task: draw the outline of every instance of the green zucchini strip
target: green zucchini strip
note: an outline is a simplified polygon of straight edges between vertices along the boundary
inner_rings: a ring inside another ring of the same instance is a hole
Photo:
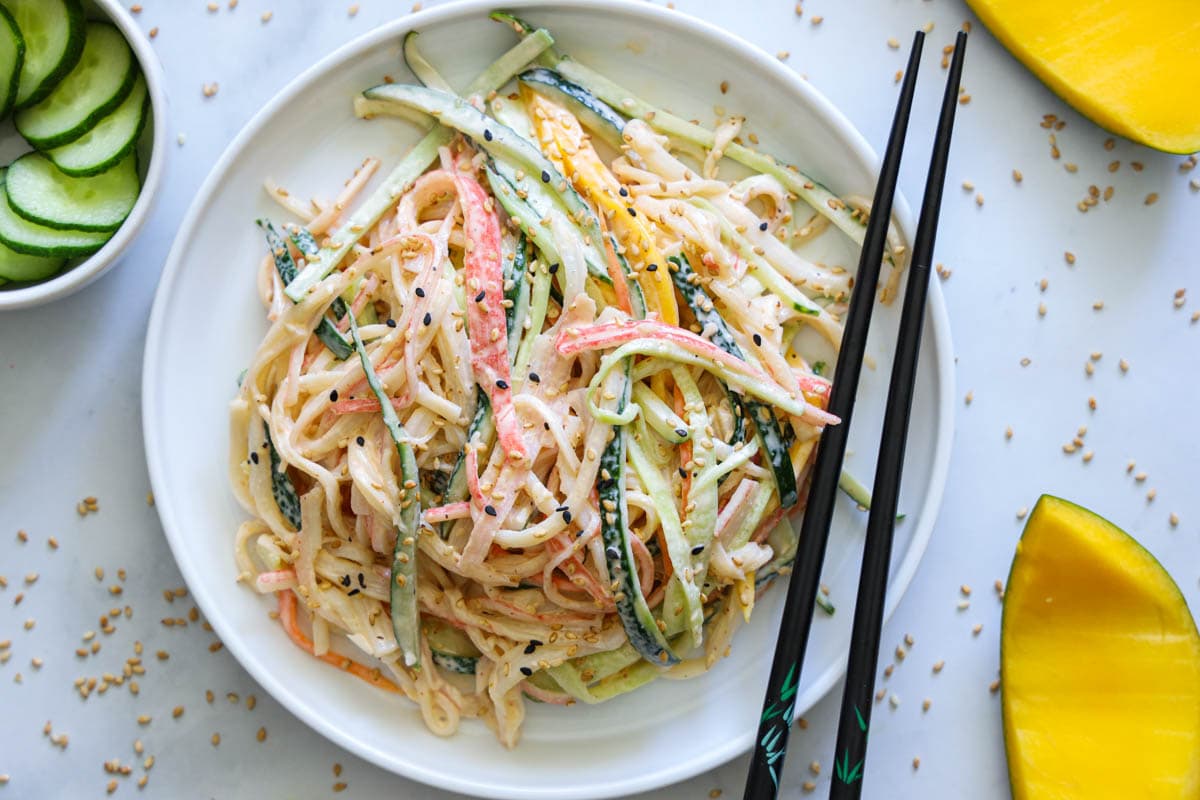
[[[271,473],[272,494],[280,511],[283,516],[296,531],[300,530],[301,520],[300,499],[277,450],[274,446],[270,434],[269,426],[264,421],[264,432],[265,442],[267,446]]]

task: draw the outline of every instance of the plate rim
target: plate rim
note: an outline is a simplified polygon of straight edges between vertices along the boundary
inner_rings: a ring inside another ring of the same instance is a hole
[[[213,165],[179,225],[157,287],[147,329],[142,378],[142,429],[149,475],[156,499],[156,509],[172,554],[196,602],[241,667],[290,713],[331,742],[387,771],[433,787],[479,796],[514,798],[554,797],[563,800],[612,797],[658,789],[709,771],[748,750],[756,733],[751,729],[732,737],[722,746],[652,773],[618,778],[598,785],[556,787],[552,789],[484,784],[379,751],[324,720],[299,694],[272,676],[237,633],[189,559],[183,559],[170,496],[157,490],[166,484],[164,460],[155,423],[159,418],[161,333],[167,321],[166,308],[185,255],[184,244],[211,203],[211,197],[231,165],[279,109],[295,99],[307,87],[351,57],[420,27],[488,13],[497,7],[497,0],[459,0],[392,20],[341,45],[293,78],[241,128]],[[669,26],[689,36],[714,38],[755,70],[769,72],[803,100],[808,110],[834,129],[855,158],[877,174],[879,158],[862,134],[823,93],[750,42],[697,17],[637,0],[511,0],[503,6],[515,9],[607,10],[637,21]],[[888,588],[884,621],[891,617],[910,585],[931,538],[947,482],[955,419],[952,402],[955,379],[949,319],[939,281],[931,281],[927,318],[934,338],[936,399],[941,412],[935,424],[937,439],[928,482],[912,540]],[[832,689],[845,673],[848,652],[820,673],[795,703],[795,716],[800,716]],[[913,223],[910,207],[898,191],[893,206],[893,216],[908,241],[912,239]]]

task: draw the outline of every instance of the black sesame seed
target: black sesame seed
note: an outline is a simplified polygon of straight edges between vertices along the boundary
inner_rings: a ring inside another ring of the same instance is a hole
[[[395,320],[389,317],[386,321],[386,325],[390,328],[396,328],[397,324]]]
[[[549,431],[550,429],[548,422],[543,422],[544,430]]]
[[[484,506],[484,510],[487,515],[494,517],[496,517],[498,513],[494,506],[489,504]]]
[[[476,303],[482,302],[486,296],[486,292],[482,290],[474,297]]]
[[[693,555],[697,555],[701,553],[704,549],[704,545],[697,545],[692,548],[691,552]]]
[[[432,321],[432,316],[430,312],[426,312],[423,319],[423,325],[427,326],[431,325]]]
[[[531,668],[527,667],[521,667],[520,672],[527,677],[532,676],[533,672]]]
[[[360,571],[357,575],[358,582],[360,587],[365,588],[365,575]]]
[[[356,596],[360,593],[360,589],[356,588],[353,588],[346,594],[350,597]]]
[[[330,392],[329,396],[330,402],[337,402],[338,398],[338,393],[336,389],[335,389]]]
[[[364,446],[365,444],[365,439],[363,436],[360,436],[356,437],[356,443],[360,446]]]
[[[572,514],[569,510],[563,512],[563,518],[564,522],[569,524],[572,519]]]
[[[760,334],[756,333],[753,336],[753,340],[756,346],[761,346],[762,342],[762,338]]]
[[[538,383],[540,382],[540,376],[536,373],[530,372],[528,377],[531,382]]]
[[[650,272],[654,272],[658,270],[658,265],[652,263],[652,264],[647,265],[646,270]]]
[[[633,207],[629,207],[628,206],[627,211],[631,217],[636,217],[637,215],[636,211]]]
[[[560,265],[556,263],[549,266],[549,274],[553,275],[556,274],[559,269]]]
[[[509,384],[505,380],[501,379],[496,381],[496,387],[502,390],[505,390],[509,388]]]
[[[686,479],[687,478],[687,474],[686,470],[681,467],[681,468],[677,469],[679,474],[682,479]]]
[[[490,129],[485,129],[484,133],[484,137],[486,141],[492,141],[494,137]]]
[[[619,194],[623,197],[627,197],[629,195],[628,191],[625,187],[621,186],[619,190]]]
[[[688,433],[687,429],[681,428],[676,428],[674,431],[676,435],[682,437],[686,437]]]
[[[551,177],[548,171],[543,170],[541,174],[541,179],[543,183],[550,183]]]
[[[426,293],[424,289],[418,286],[415,290],[415,294],[419,297],[425,297]]]
[[[525,647],[523,651],[525,655],[529,655],[533,654],[536,650],[536,646],[531,643]]]
[[[568,510],[570,508],[566,505],[562,505],[556,508],[556,512],[560,513]]]
[[[259,457],[257,452],[250,452],[250,460],[252,463],[257,465],[259,462]]]
[[[543,646],[543,642],[539,640],[535,639],[531,639],[530,642],[534,647],[539,647]]]
[[[351,579],[349,575],[343,575],[340,580],[340,583],[345,587],[351,587]]]
[[[765,221],[759,225],[759,230],[764,232],[768,230],[768,223]]]

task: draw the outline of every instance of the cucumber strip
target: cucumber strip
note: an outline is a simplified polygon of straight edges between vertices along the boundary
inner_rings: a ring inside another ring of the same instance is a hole
[[[264,436],[268,451],[271,474],[272,494],[282,515],[295,530],[299,531],[301,527],[301,509],[300,500],[293,483],[288,475],[278,452],[275,448],[271,439],[269,427],[264,421]]]
[[[45,279],[61,270],[65,263],[65,259],[22,254],[14,251],[6,246],[0,245],[0,280],[25,282]]]
[[[495,431],[495,426],[488,397],[484,391],[477,386],[477,403],[475,413],[467,431],[467,447],[477,440],[487,448],[490,444]],[[445,505],[465,500],[468,495],[468,484],[464,449],[463,453],[459,454],[448,480],[441,502]],[[440,524],[439,534],[442,539],[447,539],[454,522],[447,521]]]
[[[624,475],[628,429],[618,425],[601,456],[597,490],[601,511],[601,531],[609,574],[615,587],[614,602],[629,642],[648,662],[661,666],[677,664],[680,659],[675,655],[647,604],[641,589],[630,539],[633,534],[627,525],[628,513]],[[628,362],[626,362],[626,376],[623,390],[617,401],[617,413],[623,412],[629,400]]]
[[[521,232],[518,237],[512,262],[506,266],[505,283],[506,323],[510,357],[514,362],[523,332],[523,324],[529,311],[530,295],[526,277],[528,261],[525,233]]]
[[[475,675],[479,657],[469,657],[459,656],[431,649],[432,662],[437,666],[449,672],[458,674]]]
[[[15,100],[16,107],[21,108],[37,102],[46,97],[77,64],[84,48],[86,33],[86,20],[80,0],[3,0],[4,7],[10,12],[26,44],[26,49]]]
[[[133,151],[150,116],[150,101],[144,76],[139,75],[130,94],[118,108],[97,123],[95,127],[74,141],[49,150],[45,153],[63,173],[76,177],[84,177],[104,172],[119,162]]]
[[[414,30],[407,33],[403,41],[402,52],[405,63],[413,73],[416,78],[425,86],[449,93],[454,93],[454,89],[440,74],[436,69],[420,52],[417,47],[418,32]]]
[[[673,489],[665,476],[651,461],[634,439],[627,442],[629,459],[645,491],[649,495],[658,514],[667,546],[667,553],[673,568],[672,578],[664,599],[663,615],[668,631],[688,629],[692,632],[694,643],[698,645],[702,634],[703,614],[700,585],[696,580],[692,553],[695,545],[683,528]],[[679,604],[666,602],[677,592]]]
[[[315,257],[319,254],[320,248],[315,238],[306,228],[296,225],[285,226],[289,239],[299,252],[307,259]],[[349,309],[343,298],[339,297],[332,301],[330,308],[338,320],[344,318]]]
[[[860,507],[865,510],[870,510],[872,497],[870,490],[861,483],[852,475],[847,471],[843,469],[839,478],[839,488],[848,496]]]
[[[730,398],[734,405],[735,418],[743,418],[748,414],[754,423],[764,451],[769,459],[782,506],[788,509],[798,501],[798,489],[789,453],[790,442],[772,406],[748,396],[741,397],[731,393]],[[680,295],[691,310],[701,328],[712,330],[712,342],[730,354],[745,359],[727,324],[701,285],[686,256],[670,257],[672,279]]]
[[[627,120],[608,105],[580,86],[569,81],[553,70],[541,67],[526,71],[518,76],[518,80],[547,95],[567,106],[583,125],[616,150],[622,145],[621,134]]]
[[[490,188],[502,207],[508,215],[517,221],[522,232],[531,240],[547,261],[556,264],[560,262],[558,249],[548,227],[540,224],[541,217],[529,203],[518,194],[518,190],[500,170],[500,165],[494,161],[489,161],[486,172]]]
[[[6,189],[0,186],[0,242],[20,254],[50,257],[68,257],[89,255],[100,249],[111,237],[111,233],[94,233],[57,230],[32,223],[17,215],[10,207]]]
[[[381,104],[381,108],[391,107],[403,111],[419,111],[435,118],[438,122],[467,136],[499,163],[498,168],[518,189],[528,193],[528,201],[543,218],[549,211],[548,204],[556,205],[582,232],[589,272],[598,278],[608,276],[605,260],[599,250],[603,241],[599,223],[590,207],[552,163],[537,147],[506,126],[481,112],[461,98],[451,94],[420,86],[385,84],[365,90],[364,96]],[[541,202],[545,197],[550,203]]]
[[[632,391],[632,399],[641,409],[640,415],[657,434],[672,444],[679,444],[689,440],[690,434],[685,422],[660,398],[644,383],[639,381],[634,383]]]
[[[299,302],[312,287],[331,273],[353,248],[364,232],[372,228],[412,184],[436,160],[439,148],[450,142],[453,133],[444,127],[435,126],[401,161],[383,183],[329,238],[329,244],[321,249],[320,255],[310,260],[294,281],[286,287],[286,292],[293,301]],[[470,84],[464,93],[468,96],[484,95],[502,88],[520,70],[554,42],[546,31],[537,31],[524,39],[494,62]]]
[[[78,63],[47,96],[37,103],[19,110],[15,117],[16,130],[37,149],[53,148],[77,140],[122,103],[131,91],[139,72],[136,61],[128,44],[118,29],[109,23],[88,22],[85,46]]]
[[[71,177],[58,170],[50,160],[40,153],[29,153],[19,158],[8,167],[6,179],[9,203],[13,211],[30,222],[52,228],[72,231],[111,232],[120,227],[136,203],[140,190],[136,157],[131,155],[106,172],[90,177]]]
[[[259,219],[257,223],[264,233],[278,273],[284,285],[294,278],[296,273],[296,265],[286,244],[269,221]],[[323,315],[315,331],[318,338],[338,360],[345,360],[354,352],[353,348],[333,323]]]
[[[433,661],[436,665],[450,672],[460,674],[475,674],[478,660],[481,654],[467,635],[441,620],[427,617],[422,623],[422,632],[430,649]]]
[[[7,117],[14,107],[17,95],[25,57],[26,44],[15,20],[9,11],[0,4],[0,118]]]
[[[390,614],[394,635],[404,657],[405,664],[411,668],[420,668],[420,622],[417,595],[417,549],[416,540],[419,535],[421,508],[419,473],[414,453],[393,406],[376,373],[359,332],[358,326],[352,314],[348,316],[352,336],[366,380],[381,406],[381,415],[395,445],[400,467],[399,507],[393,522],[396,528],[396,543],[394,548],[390,584]]]

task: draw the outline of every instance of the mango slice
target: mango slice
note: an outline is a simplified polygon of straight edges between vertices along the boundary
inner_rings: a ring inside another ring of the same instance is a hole
[[[968,4],[1005,47],[1067,103],[1105,129],[1156,149],[1173,153],[1190,153],[1200,149],[1200,8],[1195,0],[968,0]]]
[[[1181,592],[1156,559],[1123,531],[1090,511],[1058,498],[1043,495],[1030,516],[1015,555],[1005,596],[1001,638],[1002,699],[1005,740],[1014,800],[1200,799],[1200,636]]]

